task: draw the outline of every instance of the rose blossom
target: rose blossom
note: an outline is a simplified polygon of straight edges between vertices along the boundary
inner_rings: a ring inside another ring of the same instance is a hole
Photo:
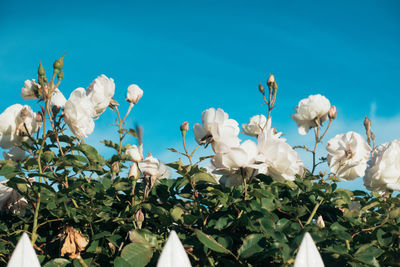
[[[64,107],[67,100],[66,99],[62,93],[57,87],[52,94],[50,101],[51,104],[60,107]]]
[[[92,103],[96,113],[94,117],[97,119],[106,109],[109,105],[114,95],[115,91],[115,87],[114,80],[105,76],[103,73],[102,75],[98,77],[91,83],[87,89],[87,95],[90,99]]]
[[[260,155],[258,156],[258,160],[267,163],[267,174],[277,181],[282,181],[286,180],[293,181],[295,178],[296,174],[302,175],[304,171],[303,164],[297,152],[288,144],[282,139],[274,135],[272,131],[267,131],[258,136],[258,148]]]
[[[77,88],[71,93],[70,97],[66,103],[64,109],[64,119],[74,134],[76,136],[80,139],[86,138],[90,134],[93,132],[95,125],[93,117],[97,114],[89,97],[87,96],[84,88]]]
[[[137,104],[139,100],[140,100],[143,95],[143,91],[138,85],[134,84],[133,84],[129,86],[127,90],[126,100],[131,103],[133,104]]]
[[[131,160],[136,162],[140,162],[143,158],[138,147],[135,145],[130,145],[127,149],[125,153]]]
[[[238,137],[240,130],[236,121],[232,119],[229,119],[229,115],[221,109],[210,108],[206,110],[202,113],[202,121],[203,125],[196,123],[193,128],[195,136],[196,142],[199,144],[203,144],[209,142],[211,143],[213,149],[215,153],[222,152],[227,152],[231,147],[235,147],[239,146],[240,140]]]
[[[32,135],[33,133],[37,132],[42,123],[36,120],[36,113],[33,112],[30,106],[23,106],[19,104],[14,104],[6,109],[0,116],[0,147],[4,148],[4,149],[20,145],[24,142],[29,140],[28,134]]]
[[[325,97],[319,94],[315,95],[311,95],[307,98],[300,101],[295,109],[296,113],[291,116],[293,120],[297,123],[298,127],[298,131],[301,135],[305,135],[309,130],[309,129],[317,126],[321,124],[328,119],[328,113],[331,106],[329,100]]]
[[[335,137],[328,141],[328,144],[326,148],[328,152],[327,160],[332,173],[341,178],[345,180],[352,180],[356,178],[364,175],[367,166],[367,162],[369,158],[371,150],[370,146],[366,143],[364,139],[360,134],[353,132],[348,132],[348,133],[336,135]]]
[[[34,100],[38,98],[37,95],[38,86],[39,86],[35,81],[35,79],[31,79],[33,80],[27,80],[24,82],[24,86],[21,90],[21,97],[25,100]]]
[[[168,167],[166,165],[150,155],[150,156],[146,157],[143,161],[139,162],[139,169],[144,176],[155,177],[158,179],[161,178],[170,178],[170,171]]]
[[[4,180],[0,182],[0,211],[6,210],[10,210],[14,213],[19,213],[24,211],[27,206],[27,202],[26,199],[21,196],[15,189],[11,188],[6,185],[7,181],[8,180]]]
[[[372,159],[368,162],[368,166],[364,178],[364,184],[368,190],[377,191],[396,190],[400,191],[400,139],[396,139],[396,140],[383,144],[377,147],[374,152]]]
[[[238,147],[232,147],[228,152],[224,153],[216,153],[211,162],[213,166],[213,172],[216,174],[222,174],[222,178],[218,179],[220,183],[228,187],[230,186],[242,184],[244,180],[247,180],[253,177],[259,173],[259,170],[265,169],[265,164],[256,164],[256,158],[258,154],[257,146],[252,140],[247,140]]]
[[[249,123],[247,124],[242,124],[243,133],[250,136],[257,136],[261,134],[265,128],[267,123],[267,120],[265,116],[263,115],[256,115],[252,117],[251,116]]]

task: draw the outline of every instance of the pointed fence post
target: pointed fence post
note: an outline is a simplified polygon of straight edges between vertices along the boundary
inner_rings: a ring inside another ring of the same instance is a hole
[[[174,230],[172,230],[164,247],[160,257],[157,264],[157,267],[191,267],[190,261],[179,238]]]
[[[311,236],[308,232],[306,232],[303,238],[301,243],[295,260],[294,267],[324,267],[324,264],[316,246]]]
[[[34,249],[31,244],[31,242],[27,234],[24,232],[21,237],[16,247],[13,252],[10,260],[8,263],[7,267],[40,267],[40,264]]]

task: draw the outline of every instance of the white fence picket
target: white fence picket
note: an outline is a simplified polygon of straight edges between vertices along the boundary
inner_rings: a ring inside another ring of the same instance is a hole
[[[324,267],[324,264],[316,246],[311,236],[308,232],[306,232],[303,238],[301,243],[295,260],[294,267]]]
[[[40,267],[40,264],[36,254],[33,247],[32,248],[31,242],[27,234],[23,233],[16,247],[13,252],[10,260],[8,263],[7,267]]]
[[[175,231],[172,230],[164,247],[160,257],[157,264],[157,267],[191,267],[190,261],[188,257],[180,240]]]

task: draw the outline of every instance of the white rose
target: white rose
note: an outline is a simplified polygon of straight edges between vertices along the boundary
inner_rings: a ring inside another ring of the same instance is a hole
[[[38,99],[37,94],[38,86],[40,86],[36,83],[34,79],[32,80],[27,80],[24,82],[24,86],[21,90],[21,97],[25,100],[33,100]]]
[[[139,149],[136,145],[130,145],[125,152],[132,161],[139,162],[144,159],[143,158],[142,155]]]
[[[345,180],[353,180],[356,178],[364,175],[368,160],[370,156],[371,150],[370,146],[366,142],[363,137],[359,134],[354,132],[348,132],[348,133],[336,135],[335,137],[328,141],[328,144],[326,148],[328,152],[327,161],[332,173],[341,178]]]
[[[3,156],[5,160],[9,160],[20,161],[24,160],[26,157],[26,152],[22,149],[18,147],[13,147],[7,152],[3,152]]]
[[[331,106],[329,100],[325,97],[319,94],[315,95],[311,95],[307,98],[300,101],[295,109],[296,113],[291,116],[293,120],[297,123],[298,127],[298,132],[304,136],[310,129],[317,126],[316,120],[320,124],[328,119],[328,113]]]
[[[263,115],[256,115],[252,117],[251,116],[249,123],[247,124],[242,124],[242,127],[244,134],[251,136],[257,136],[261,134],[266,127],[267,121],[266,117]]]
[[[170,178],[171,173],[168,167],[157,159],[151,156],[147,156],[143,161],[139,162],[139,169],[144,176],[155,177],[158,179],[161,178]]]
[[[91,83],[87,89],[87,95],[90,99],[96,112],[95,116],[95,120],[106,110],[110,103],[115,92],[115,87],[114,80],[105,76],[103,73],[102,75],[98,77]]]
[[[202,121],[203,125],[196,123],[193,128],[196,140],[198,144],[206,143],[208,140],[211,144],[213,149],[215,153],[221,152],[221,153],[229,151],[230,148],[239,146],[240,140],[238,137],[240,130],[238,124],[235,120],[229,118],[228,114],[221,109],[216,110],[213,108],[205,110],[202,114]]]
[[[258,137],[258,144],[259,156],[258,160],[267,163],[267,174],[277,181],[282,181],[286,180],[293,181],[295,178],[296,174],[302,175],[304,171],[303,164],[297,152],[288,144],[281,139],[275,136],[270,132],[265,132]]]
[[[0,182],[0,211],[9,210],[10,210],[14,213],[19,213],[24,211],[27,206],[27,202],[26,199],[21,196],[15,189],[11,188],[6,185],[7,181],[8,180],[5,180]]]
[[[255,163],[258,152],[257,146],[252,140],[247,140],[238,147],[232,147],[229,152],[223,153],[216,153],[211,162],[213,166],[213,173],[223,175],[218,179],[220,183],[226,186],[230,186],[242,184],[244,180],[248,180],[257,175],[260,169],[265,169],[265,165]]]
[[[64,119],[75,136],[76,136],[80,139],[86,138],[90,134],[93,132],[95,125],[93,117],[97,114],[90,99],[87,95],[84,88],[76,88],[71,94],[68,100],[65,104],[64,111]]]
[[[133,84],[129,86],[127,90],[126,100],[131,103],[133,104],[137,104],[139,100],[140,100],[143,95],[143,91],[138,85],[134,84]]]
[[[381,145],[376,148],[373,155],[372,159],[368,162],[368,166],[364,178],[364,184],[368,190],[377,191],[396,190],[400,191],[400,138],[395,140]]]
[[[66,99],[62,93],[58,88],[56,88],[53,93],[51,98],[50,101],[51,104],[60,107],[64,107],[67,100]]]
[[[31,135],[36,132],[37,132],[41,125],[41,122],[36,121],[36,115],[28,105],[23,106],[19,104],[14,104],[6,109],[0,116],[0,147],[4,148],[4,149],[20,145],[24,142],[29,140],[28,134]]]

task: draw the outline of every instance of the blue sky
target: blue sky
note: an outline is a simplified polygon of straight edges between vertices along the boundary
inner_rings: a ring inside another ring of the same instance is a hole
[[[201,120],[201,112],[209,107],[222,108],[241,124],[246,123],[251,116],[266,112],[256,85],[265,81],[269,73],[273,73],[279,85],[277,107],[273,112],[273,125],[285,134],[290,145],[311,144],[313,136],[298,136],[296,125],[289,117],[298,101],[312,94],[323,93],[338,109],[339,115],[327,136],[327,140],[337,134],[352,130],[363,133],[362,122],[365,115],[371,116],[378,143],[386,142],[399,137],[400,123],[399,87],[400,67],[400,1],[163,1],[24,1],[1,0],[0,5],[0,82],[3,95],[0,105],[0,112],[13,103],[29,104],[38,110],[36,103],[25,101],[18,96],[25,80],[35,78],[38,64],[41,60],[49,74],[54,60],[67,52],[64,62],[65,77],[60,88],[67,98],[76,87],[87,87],[100,73],[114,78],[117,87],[115,97],[124,111],[127,107],[124,98],[128,85],[136,82],[144,91],[144,95],[127,122],[130,128],[137,122],[144,127],[145,149],[165,161],[172,161],[176,156],[166,150],[167,146],[181,148],[179,126],[185,120],[192,125]],[[109,110],[96,121],[96,129],[87,141],[101,148],[98,141],[116,134],[111,126],[116,116]],[[302,155],[304,162],[311,162],[308,155]],[[196,145],[189,133],[190,146]],[[360,180],[349,186],[360,186]]]

